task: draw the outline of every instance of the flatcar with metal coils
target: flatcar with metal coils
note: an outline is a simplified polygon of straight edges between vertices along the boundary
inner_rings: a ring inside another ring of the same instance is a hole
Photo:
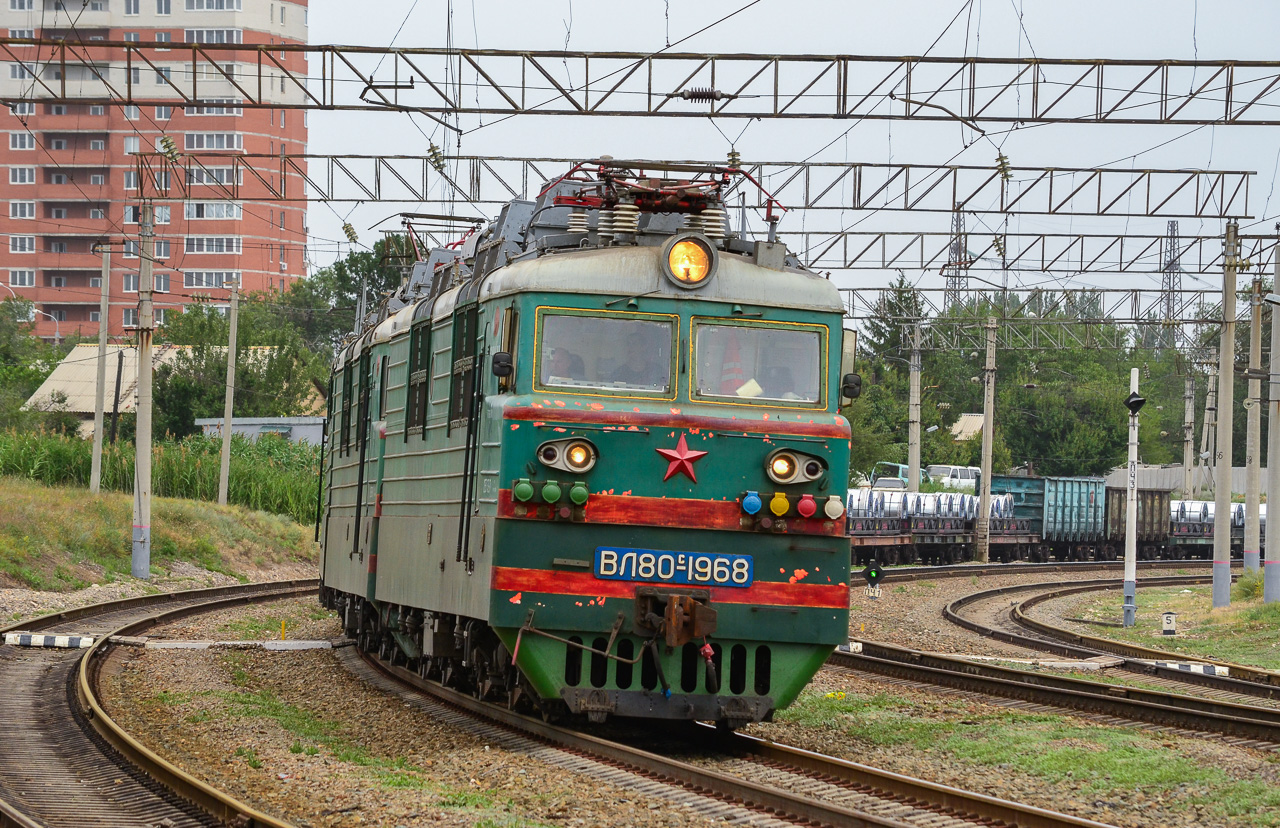
[[[483,697],[558,714],[710,720],[734,727],[766,719],[793,700],[836,645],[847,640],[849,564],[843,517],[851,428],[838,411],[842,395],[858,392],[837,288],[804,267],[773,236],[754,243],[728,230],[722,194],[742,176],[737,169],[604,161],[580,164],[533,200],[515,200],[460,246],[432,249],[366,328],[336,356],[332,380],[321,567],[321,603],[336,610],[359,646]]]
[[[1125,488],[1106,487],[1102,478],[993,475],[989,554],[990,561],[1113,561],[1124,557],[1127,502]],[[946,564],[972,560],[975,552],[977,496],[959,493],[918,494],[906,492],[883,493],[879,498],[864,489],[849,493],[847,516],[853,564]],[[1208,558],[1212,553],[1214,525],[1213,502],[1172,500],[1168,489],[1140,488],[1137,493],[1137,554],[1139,560]],[[1243,557],[1244,504],[1233,504],[1229,517],[1232,555],[1238,559]],[[1260,526],[1265,539],[1265,505]]]

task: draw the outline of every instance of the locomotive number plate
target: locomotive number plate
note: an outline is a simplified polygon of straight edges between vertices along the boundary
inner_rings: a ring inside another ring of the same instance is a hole
[[[730,587],[749,587],[753,579],[753,561],[752,556],[660,551],[643,549],[598,547],[595,553],[594,573],[597,578],[619,580],[654,582],[688,585],[700,584]]]

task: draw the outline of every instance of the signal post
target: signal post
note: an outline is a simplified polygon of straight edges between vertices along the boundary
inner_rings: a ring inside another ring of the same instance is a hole
[[[1126,526],[1123,595],[1123,627],[1132,627],[1136,621],[1136,573],[1137,551],[1137,473],[1139,429],[1138,414],[1146,400],[1138,394],[1139,382],[1139,368],[1131,368],[1130,393],[1125,403],[1130,412],[1129,421],[1126,510]]]

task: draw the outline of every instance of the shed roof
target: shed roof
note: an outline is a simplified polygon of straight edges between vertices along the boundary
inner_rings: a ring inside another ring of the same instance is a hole
[[[60,392],[65,398],[57,407],[68,412],[93,415],[95,408],[98,344],[79,344],[61,361],[26,403],[27,408],[48,409],[53,405],[53,395]],[[107,386],[105,410],[112,410],[112,397],[119,354],[123,355],[119,404],[120,412],[135,411],[138,367],[138,352],[135,346],[107,345],[106,349],[107,365]],[[183,346],[161,344],[153,348],[153,368],[172,362]]]
[[[950,429],[955,442],[964,442],[981,433],[984,419],[983,414],[979,413],[962,413]]]

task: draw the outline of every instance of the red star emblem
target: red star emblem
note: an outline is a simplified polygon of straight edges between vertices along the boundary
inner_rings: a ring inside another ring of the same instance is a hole
[[[692,481],[696,482],[696,477],[693,466],[694,462],[709,452],[703,451],[690,450],[687,446],[685,435],[681,433],[676,449],[656,449],[656,451],[670,462],[664,478],[664,482],[678,473],[685,473]]]

